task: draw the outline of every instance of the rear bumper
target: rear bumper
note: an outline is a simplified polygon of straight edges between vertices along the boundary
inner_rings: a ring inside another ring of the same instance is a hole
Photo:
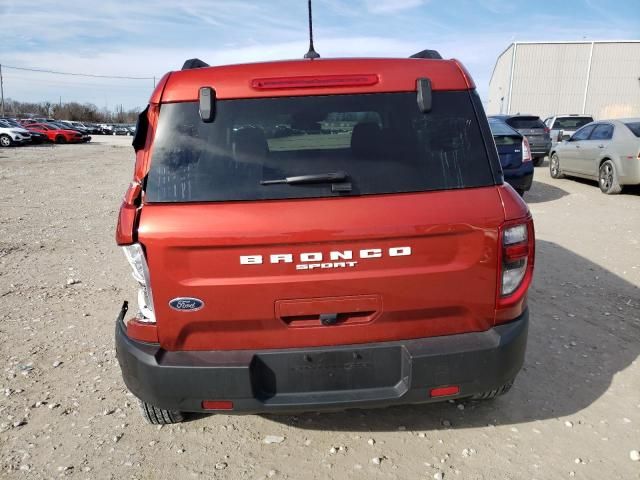
[[[516,320],[483,332],[383,343],[297,349],[253,351],[164,351],[159,345],[135,341],[128,337],[123,320],[125,312],[124,307],[116,323],[116,351],[125,384],[135,396],[158,407],[189,412],[204,411],[201,405],[203,400],[233,401],[233,410],[227,413],[259,413],[373,407],[427,402],[465,397],[499,388],[517,375],[524,361],[528,328],[528,310]],[[456,384],[460,389],[459,394],[445,397],[429,398],[429,389]]]
[[[550,140],[543,143],[530,144],[531,153],[533,157],[539,157],[548,155],[552,147],[552,141]]]
[[[527,191],[531,189],[534,173],[533,162],[528,162],[516,169],[504,169],[503,172],[505,181],[511,185],[516,191]]]

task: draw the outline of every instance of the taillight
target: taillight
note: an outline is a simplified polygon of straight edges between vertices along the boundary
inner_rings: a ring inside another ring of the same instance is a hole
[[[551,133],[550,132],[550,129],[547,127],[544,128],[544,133],[547,134]]]
[[[522,146],[522,162],[528,162],[532,161],[532,158],[530,146],[528,141],[526,137],[523,137]]]
[[[500,242],[501,246],[497,297],[496,306],[498,310],[512,307],[523,304],[533,276],[533,269],[535,254],[535,238],[532,218],[517,222],[511,222],[502,228],[500,234]],[[497,321],[502,319],[497,317]]]
[[[145,254],[143,247],[138,243],[122,247],[125,255],[132,269],[132,275],[139,284],[138,298],[139,312],[136,319],[140,322],[147,323],[155,323],[155,317],[151,289],[149,272]]]
[[[521,283],[526,272],[528,253],[528,241],[527,228],[526,224],[506,228],[503,233],[502,242],[503,251],[502,262],[502,277],[500,293],[502,297],[507,296],[513,293]]]

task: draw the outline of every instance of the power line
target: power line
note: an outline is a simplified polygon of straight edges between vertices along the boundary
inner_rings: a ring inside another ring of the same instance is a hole
[[[97,78],[115,79],[134,80],[155,80],[156,77],[142,77],[126,76],[106,75],[90,74],[80,73],[64,72],[42,69],[36,68],[18,67],[2,64],[3,68],[18,70],[52,74],[72,76],[88,77]]]

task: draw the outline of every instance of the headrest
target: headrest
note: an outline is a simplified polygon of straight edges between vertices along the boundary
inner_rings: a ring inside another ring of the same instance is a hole
[[[236,160],[240,162],[253,163],[262,163],[265,156],[268,151],[268,145],[266,137],[262,129],[255,127],[246,127],[234,132],[233,141],[233,149]]]
[[[351,140],[351,148],[355,155],[360,156],[370,155],[379,153],[379,149],[381,145],[381,130],[377,123],[371,122],[364,123],[357,123],[353,129]]]

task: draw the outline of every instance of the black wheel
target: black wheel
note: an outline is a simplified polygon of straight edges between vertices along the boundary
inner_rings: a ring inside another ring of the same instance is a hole
[[[524,197],[525,193],[525,191],[521,189],[515,189],[516,191],[520,196],[520,197]]]
[[[544,161],[544,156],[542,157],[537,157],[533,158],[533,165],[536,167],[538,167],[542,165]]]
[[[64,144],[66,143],[66,139],[63,135],[60,135],[56,136],[55,142],[59,144]]]
[[[182,422],[184,419],[184,415],[181,411],[161,409],[139,399],[139,404],[142,415],[149,424],[160,425],[164,425],[178,423]]]
[[[621,192],[622,188],[619,183],[615,167],[611,160],[607,160],[600,165],[599,174],[599,186],[602,192],[606,194],[617,194]]]
[[[552,178],[556,179],[560,179],[564,177],[564,175],[560,167],[560,160],[556,152],[551,156],[549,165],[550,169],[550,174]]]
[[[0,136],[0,147],[10,147],[12,144],[13,143],[11,138],[9,135],[3,134],[1,135]]]
[[[493,390],[474,395],[470,398],[473,400],[490,400],[502,395],[506,394],[513,386],[514,380],[512,380],[498,388]]]

